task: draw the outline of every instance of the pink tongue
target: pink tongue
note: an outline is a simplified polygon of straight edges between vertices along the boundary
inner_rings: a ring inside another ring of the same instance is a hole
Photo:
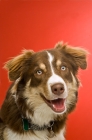
[[[55,110],[60,110],[64,108],[64,99],[56,99],[58,100],[53,100],[51,101],[53,108],[57,109]]]

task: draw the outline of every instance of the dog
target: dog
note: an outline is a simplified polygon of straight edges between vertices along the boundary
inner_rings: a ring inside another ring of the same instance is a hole
[[[53,49],[45,50],[37,52],[30,50],[25,50],[19,55],[13,58],[6,63],[4,67],[8,70],[9,80],[13,81],[6,95],[6,97],[1,107],[0,112],[0,140],[57,140],[65,140],[65,133],[67,117],[70,112],[73,111],[76,106],[77,101],[78,97],[78,89],[80,85],[80,82],[77,76],[79,68],[86,69],[87,65],[87,52],[85,49],[78,47],[73,47],[67,44],[60,42],[59,41]]]

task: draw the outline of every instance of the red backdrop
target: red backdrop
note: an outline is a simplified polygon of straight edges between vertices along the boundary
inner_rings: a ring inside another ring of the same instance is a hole
[[[14,2],[13,0],[11,1],[8,0],[6,1],[1,0],[0,3],[0,105],[1,105],[5,96],[7,90],[10,83],[7,77],[7,72],[3,69],[2,68],[4,64],[10,57],[15,56],[20,53],[22,49],[32,49],[35,51],[42,49],[50,48],[54,46],[58,41],[63,40],[66,42],[69,42],[69,44],[77,46],[82,46],[87,49],[90,53],[91,55],[92,51],[92,0],[36,0],[32,0],[28,1],[24,0],[19,1],[17,0]],[[67,135],[66,133],[67,140],[92,140],[92,92],[91,79],[92,65],[91,60],[92,62],[92,56],[90,55],[89,54],[88,64],[88,68],[86,71],[82,71],[80,75],[80,78],[83,86],[80,88],[79,93],[79,100],[77,106],[77,107],[74,112],[69,115],[69,118],[67,124]]]

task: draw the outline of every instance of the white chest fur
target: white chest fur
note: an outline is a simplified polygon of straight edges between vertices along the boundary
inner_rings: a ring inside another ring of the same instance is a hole
[[[8,128],[7,127],[4,131],[4,140],[65,140],[64,135],[63,137],[64,133],[64,129],[60,132],[61,133],[57,135],[52,138],[48,138],[48,133],[45,129],[45,131],[35,131],[35,133],[32,133],[30,132],[26,134],[27,133],[21,134],[21,135],[14,132]]]

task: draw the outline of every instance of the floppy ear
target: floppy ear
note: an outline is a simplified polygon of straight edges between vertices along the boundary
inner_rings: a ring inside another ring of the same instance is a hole
[[[20,77],[21,77],[21,76],[23,72],[23,65],[26,61],[27,60],[31,57],[34,52],[31,50],[25,50],[22,52],[23,53],[13,58],[7,62],[6,63],[4,67],[4,68],[8,70],[9,74],[9,79],[12,81],[14,81]]]
[[[86,60],[88,52],[86,50],[79,47],[72,47],[68,45],[63,43],[63,42],[56,44],[55,48],[62,52],[68,57],[69,55],[69,59],[71,56],[72,60],[74,60],[75,63],[78,69],[80,67],[82,69],[86,69],[87,65],[87,60]]]

